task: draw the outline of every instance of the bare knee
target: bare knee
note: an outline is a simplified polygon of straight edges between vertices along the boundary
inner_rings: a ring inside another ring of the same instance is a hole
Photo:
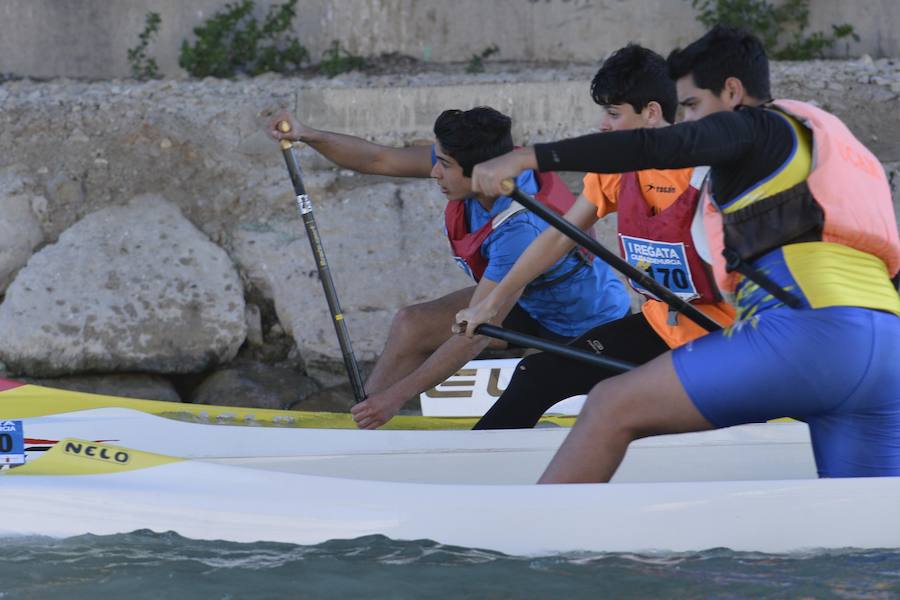
[[[579,416],[579,420],[584,419],[590,422],[593,428],[620,435],[625,435],[632,440],[640,437],[638,424],[635,420],[634,412],[630,406],[628,389],[613,377],[602,381],[595,385],[589,393]]]
[[[394,316],[391,325],[391,333],[398,336],[405,337],[412,337],[415,333],[427,321],[425,311],[421,309],[418,305],[414,305],[401,308]]]
[[[412,346],[426,350],[433,350],[449,337],[451,323],[441,318],[439,311],[434,310],[426,304],[419,304],[405,307],[399,310],[393,318],[390,330],[390,336],[405,346]]]

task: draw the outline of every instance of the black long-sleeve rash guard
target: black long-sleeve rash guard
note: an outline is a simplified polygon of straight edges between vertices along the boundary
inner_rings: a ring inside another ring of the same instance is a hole
[[[700,120],[661,128],[598,133],[547,144],[536,144],[534,148],[540,171],[580,171],[600,173],[622,173],[652,168],[663,169],[710,165],[712,192],[718,204],[723,205],[771,175],[792,155],[794,144],[794,135],[785,118],[767,109],[743,107],[737,111],[716,113]]]

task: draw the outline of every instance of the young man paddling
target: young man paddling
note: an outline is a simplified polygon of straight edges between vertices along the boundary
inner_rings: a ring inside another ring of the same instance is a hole
[[[697,244],[692,233],[695,217],[706,167],[668,170],[651,169],[623,174],[586,174],[583,191],[564,218],[586,231],[606,215],[618,210],[618,233],[625,258],[724,326],[733,322],[734,308],[721,300],[711,276],[704,235]],[[600,132],[665,127],[674,122],[678,104],[674,81],[670,80],[665,59],[651,50],[631,44],[610,56],[594,76],[590,95],[602,109]],[[615,375],[615,371],[588,365],[548,353],[538,353],[521,360],[504,392],[474,428],[488,429],[533,427],[548,408],[565,398],[588,393],[596,382]],[[636,290],[649,296],[639,313],[598,326],[581,336],[573,345],[641,365],[669,350],[707,333],[687,317],[672,312],[667,305],[633,282]],[[506,276],[477,307],[458,313],[457,320],[477,319],[480,323],[495,317],[498,310],[557,259],[573,249],[575,243],[553,227],[548,229],[526,250]]]
[[[808,422],[820,477],[900,476],[900,375],[895,358],[900,350],[900,298],[890,279],[900,271],[900,242],[888,184],[882,166],[836,117],[808,104],[794,101],[769,102],[768,58],[758,40],[738,30],[718,27],[683,50],[673,52],[668,61],[687,118],[706,118],[661,129],[605,133],[522,149],[475,167],[472,189],[485,194],[499,189],[502,181],[525,168],[611,172],[710,164],[712,192],[704,214],[719,288],[733,294],[738,312],[737,324],[725,331],[709,334],[628,373],[601,382],[591,392],[577,423],[542,477],[541,482],[601,482],[610,480],[632,440],[651,435],[703,430],[790,416]]]
[[[472,194],[470,175],[474,164],[503,154],[513,149],[510,118],[486,106],[465,111],[447,110],[437,118],[434,128],[436,142],[433,146],[396,148],[374,144],[355,137],[307,128],[285,113],[276,114],[269,125],[272,137],[303,141],[340,166],[361,172],[383,175],[433,178],[449,200],[444,219],[454,257],[478,283],[433,301],[404,308],[394,317],[385,347],[366,383],[367,399],[353,407],[352,414],[359,428],[375,429],[388,421],[405,402],[445,380],[488,345],[488,339],[468,340],[448,333],[456,312],[483,298],[499,282],[528,246],[548,225],[504,195]],[[600,324],[619,318],[628,312],[629,301],[623,285],[604,262],[586,259],[580,252],[573,251],[550,263],[535,283],[499,310],[496,321],[511,329],[565,342]],[[565,212],[575,198],[554,174],[539,176],[530,171],[518,175],[517,184]],[[291,125],[291,131],[283,134],[276,125],[286,119]]]

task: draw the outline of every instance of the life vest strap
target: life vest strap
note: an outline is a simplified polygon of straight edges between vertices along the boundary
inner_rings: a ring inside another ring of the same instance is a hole
[[[793,294],[784,289],[776,283],[764,273],[743,260],[738,253],[738,252],[730,248],[725,248],[722,253],[726,260],[726,270],[729,272],[737,272],[767,291],[780,301],[792,308],[798,309],[803,307],[802,302]]]
[[[535,280],[526,287],[530,290],[542,289],[562,282],[573,276],[582,269],[592,263],[592,259],[579,249],[574,247],[567,255],[566,258],[574,254],[579,260],[575,266],[561,275],[554,277],[547,277],[546,274]]]

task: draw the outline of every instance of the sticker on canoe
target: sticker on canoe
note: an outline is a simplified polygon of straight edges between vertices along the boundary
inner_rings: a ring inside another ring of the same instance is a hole
[[[6,475],[84,475],[107,474],[148,468],[181,461],[185,459],[172,457],[74,438],[65,438],[56,443],[40,457],[30,460],[25,465],[2,472]]]
[[[0,422],[0,465],[19,465],[24,464],[26,460],[23,424],[21,420],[4,420]]]
[[[420,402],[423,416],[462,417],[466,416],[479,417],[487,412],[509,385],[519,359],[472,360],[444,382],[420,395]],[[561,401],[547,411],[546,415],[557,415],[574,416],[580,412],[585,396],[579,395]]]
[[[37,438],[30,438],[26,437],[24,440],[25,453],[41,452],[45,452],[51,449],[54,445],[58,444],[60,440],[56,440]],[[120,441],[113,439],[101,439],[97,440],[91,440],[95,443],[107,443]]]

